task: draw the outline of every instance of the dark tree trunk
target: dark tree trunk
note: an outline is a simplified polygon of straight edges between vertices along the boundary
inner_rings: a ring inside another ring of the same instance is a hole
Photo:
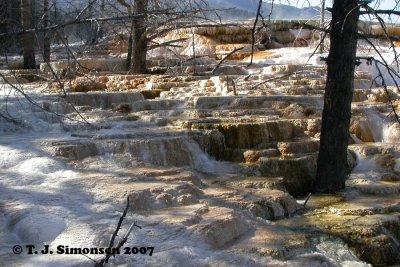
[[[50,62],[50,52],[51,54],[50,47],[50,39],[49,32],[45,30],[43,34],[43,60],[46,62]],[[47,28],[49,25],[49,0],[44,0],[43,5],[43,24],[44,28]]]
[[[10,17],[11,5],[11,1],[0,0],[0,21],[5,21]],[[1,23],[0,26],[3,26],[3,23]]]
[[[31,33],[26,33],[22,35],[23,58],[24,64],[24,68],[27,69],[34,69],[36,66],[34,48],[34,36],[33,32],[29,32]],[[21,22],[23,29],[31,29],[32,27],[32,18],[31,13],[30,0],[21,0]]]
[[[127,56],[126,61],[126,67],[129,71],[131,69],[132,65],[132,58],[133,40],[133,34],[134,20],[132,19],[129,31],[128,46]],[[129,4],[124,0],[117,0],[117,2],[126,7],[128,12],[128,15],[130,16],[134,15],[133,14],[132,6]]]
[[[58,20],[58,13],[57,4],[57,0],[55,0],[53,1],[54,11],[54,23],[57,24]]]
[[[132,25],[129,33],[128,46],[128,47],[126,63],[127,69],[130,69],[132,65],[132,57],[133,41],[133,35],[132,37],[133,31],[133,27]]]
[[[133,14],[141,14],[143,15],[133,18],[132,23],[133,28],[132,35],[132,56],[131,67],[130,72],[136,74],[141,74],[146,73],[146,62],[147,46],[148,42],[146,34],[147,26],[147,16],[148,0],[136,0],[134,4]]]
[[[359,14],[359,10],[356,0],[334,0],[330,36],[330,49],[327,61],[328,69],[324,101],[324,106],[322,118],[322,126],[316,180],[314,188],[315,192],[328,193],[333,193],[338,191],[344,189],[346,176],[345,171],[347,160],[347,148],[349,137],[349,128],[351,116],[351,104],[353,92],[353,82],[356,57],[357,39],[357,25]]]
[[[11,13],[12,7],[12,1],[0,0],[0,33],[6,33],[8,30],[9,26],[5,23],[4,22],[8,21],[6,20],[12,17],[12,11]],[[11,38],[7,38],[1,37],[0,40],[0,52],[2,53],[6,51],[10,51],[11,49],[9,39]]]

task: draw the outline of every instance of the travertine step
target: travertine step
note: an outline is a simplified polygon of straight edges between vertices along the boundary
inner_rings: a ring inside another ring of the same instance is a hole
[[[278,142],[277,147],[278,151],[284,156],[291,156],[295,154],[304,154],[318,152],[319,148],[319,140],[313,139],[303,139],[299,140],[295,140],[288,142]]]
[[[138,101],[132,103],[132,111],[138,112],[136,111],[153,110],[170,110],[178,108],[184,105],[185,102],[181,100],[175,99],[154,99],[150,100],[146,100]]]
[[[286,188],[290,194],[296,196],[300,196],[305,195],[311,192],[316,173],[317,154],[316,153],[298,157],[289,158],[273,157],[261,157],[258,162],[260,172],[264,176],[279,176],[284,178],[284,184]]]
[[[295,199],[285,192],[275,188],[282,188],[279,178],[274,178],[262,177],[258,178],[254,177],[248,177],[248,178],[220,181],[217,180],[213,181],[209,188],[204,189],[207,204],[214,206],[221,206],[236,209],[249,210],[254,216],[269,220],[281,219],[292,215],[300,208]]]
[[[279,96],[257,96],[253,97],[239,96],[211,97],[199,97],[195,103],[195,108],[200,109],[237,109],[241,108],[245,109],[260,108],[264,107],[264,108],[276,106],[278,102],[279,103],[285,104],[289,105],[291,103],[306,104],[313,106],[320,106],[322,103],[322,97],[316,96],[288,96],[283,95]]]

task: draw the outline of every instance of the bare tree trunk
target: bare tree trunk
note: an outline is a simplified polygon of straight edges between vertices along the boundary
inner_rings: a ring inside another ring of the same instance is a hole
[[[346,176],[345,172],[347,160],[347,149],[349,137],[349,128],[351,116],[351,104],[354,87],[354,73],[356,57],[357,39],[357,25],[359,14],[359,9],[357,0],[335,0],[333,5],[330,35],[330,49],[327,61],[328,71],[325,91],[323,115],[322,116],[322,126],[316,180],[314,188],[315,192],[332,193],[344,189]]]
[[[322,29],[324,28],[325,18],[325,0],[321,0],[321,5],[320,24],[320,28]],[[321,30],[320,37],[321,42],[320,45],[319,52],[322,54],[325,48],[324,42],[322,42],[322,41],[324,34]]]
[[[0,0],[0,21],[6,21],[6,19],[10,17],[11,3],[11,1]]]
[[[133,18],[132,23],[133,27],[132,38],[133,39],[132,50],[131,73],[139,74],[146,73],[146,62],[147,46],[148,42],[146,34],[147,26],[147,16],[148,0],[136,0],[134,4],[133,11],[134,14],[141,14],[143,15]]]
[[[132,61],[133,37],[133,23],[132,21],[129,33],[128,46],[127,56],[126,63],[127,69],[130,69],[132,65]]]
[[[126,62],[126,67],[129,71],[131,69],[132,63],[132,58],[133,40],[133,31],[134,23],[133,19],[132,19],[130,27],[128,34],[129,34],[128,43],[128,48]],[[118,3],[127,8],[128,15],[131,16],[133,15],[132,6],[124,0],[117,0]]]
[[[57,0],[53,0],[54,12],[54,23],[57,24],[58,18],[58,13],[57,4]]]
[[[35,58],[34,43],[34,35],[31,31],[31,33],[26,33],[22,35],[23,56],[24,64],[24,68],[27,69],[34,69],[36,66]],[[21,0],[21,22],[23,29],[31,29],[32,27],[32,22],[30,0]]]
[[[44,31],[43,36],[43,60],[46,62],[50,62],[50,52],[51,54],[50,45],[50,38],[49,33],[48,31]],[[49,0],[44,0],[43,5],[43,27],[46,28],[48,27],[49,23]]]
[[[12,8],[12,4],[11,1],[0,0],[0,33],[4,33],[7,32],[7,28],[8,28],[6,24],[1,22],[4,22],[13,15],[11,13]],[[5,38],[0,38],[0,44],[1,42],[0,48],[0,52],[7,51],[9,47],[7,47],[6,42],[7,44],[7,39]]]

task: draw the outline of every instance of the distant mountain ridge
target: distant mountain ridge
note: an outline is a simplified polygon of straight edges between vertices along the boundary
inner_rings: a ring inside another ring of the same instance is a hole
[[[273,4],[273,8],[271,3],[263,2],[262,7],[262,12],[264,17],[267,17],[271,12],[271,19],[302,19],[300,20],[309,19],[318,19],[320,14],[320,8],[319,6],[299,8],[293,6],[275,3]],[[258,0],[208,0],[209,5],[213,8],[226,9],[231,9],[224,11],[220,12],[224,17],[239,18],[249,18],[255,15],[258,5]],[[272,14],[271,11],[271,6],[272,8]]]

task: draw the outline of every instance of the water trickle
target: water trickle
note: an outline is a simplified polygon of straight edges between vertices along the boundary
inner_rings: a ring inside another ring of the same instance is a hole
[[[391,124],[389,123],[385,124],[383,128],[383,142],[388,143],[399,143],[400,141],[400,124],[397,122],[395,122]]]
[[[27,214],[25,214],[15,222],[14,230],[21,241],[34,244],[54,240],[59,234],[65,230],[66,226],[64,220],[55,216],[51,214],[44,214],[37,211],[34,211]]]
[[[108,153],[111,157],[119,155],[128,155],[133,159],[139,160],[146,164],[157,166],[184,166],[193,167],[194,169],[202,172],[211,173],[222,171],[229,171],[230,167],[226,170],[227,166],[221,167],[225,163],[212,160],[209,155],[205,154],[201,149],[198,143],[188,136],[184,135],[178,136],[163,136],[147,139],[111,139],[91,141],[80,140],[80,141],[75,140],[51,143],[56,146],[54,154],[72,160],[81,160],[90,157],[104,156]]]
[[[341,239],[335,237],[321,236],[322,237],[313,238],[311,242],[316,243],[317,252],[318,251],[327,257],[332,261],[337,264],[347,266],[371,266],[368,264],[366,264],[360,261],[349,248]]]
[[[378,166],[376,162],[371,159],[370,159],[364,155],[360,154],[358,151],[354,151],[355,155],[356,153],[357,164],[353,170],[352,173],[367,173],[372,171],[376,171],[378,168]]]
[[[384,118],[379,112],[374,109],[370,108],[366,109],[365,110],[365,115],[367,116],[369,129],[370,129],[373,136],[374,141],[377,142],[383,142],[383,129],[386,127],[386,123]]]
[[[224,76],[181,81],[176,77],[157,77],[142,85],[148,89],[166,90],[161,94],[165,99],[144,100],[137,92],[71,94],[69,98],[92,124],[100,127],[75,129],[72,136],[56,125],[57,119],[38,108],[33,107],[23,99],[9,102],[9,110],[31,125],[37,136],[22,141],[14,136],[1,136],[0,165],[3,176],[0,180],[0,223],[6,225],[2,210],[16,210],[7,206],[10,198],[42,208],[31,215],[18,217],[11,233],[25,241],[41,241],[56,239],[54,243],[89,245],[107,244],[120,211],[125,207],[126,195],[130,196],[134,217],[148,229],[131,235],[128,242],[159,245],[153,257],[136,257],[136,265],[155,265],[166,262],[173,262],[177,265],[191,261],[196,265],[267,266],[275,261],[277,266],[367,266],[354,255],[360,251],[374,252],[374,244],[364,243],[353,252],[351,243],[345,244],[349,235],[357,241],[364,242],[362,234],[371,231],[377,236],[387,236],[398,247],[397,232],[399,187],[396,176],[400,169],[399,155],[392,152],[396,144],[387,145],[383,142],[396,142],[397,127],[389,124],[380,112],[386,112],[383,105],[358,102],[363,106],[355,112],[369,138],[362,138],[359,131],[352,137],[358,152],[358,165],[349,176],[346,192],[339,197],[340,201],[329,201],[316,206],[318,196],[312,196],[303,214],[294,215],[300,208],[286,190],[293,194],[299,193],[307,182],[311,188],[319,142],[304,135],[318,138],[323,99],[320,70],[312,75],[298,75],[281,83],[265,83],[257,88],[258,95],[247,89],[269,78],[260,73],[243,82],[239,76],[235,81],[239,95],[231,97],[233,87]],[[67,106],[47,95],[37,99],[46,110],[75,115]],[[237,163],[216,161],[211,158],[235,160],[243,155],[246,163]],[[378,217],[388,219],[381,232],[373,232],[381,226]],[[0,243],[15,243],[13,237],[5,238],[0,235]],[[117,258],[115,264],[132,264],[125,258]],[[51,229],[46,234],[38,223],[49,225]],[[114,108],[115,105],[129,108],[124,112]],[[380,250],[384,256],[394,246]],[[217,252],[209,247],[222,246]],[[75,237],[90,236],[85,241]],[[56,131],[53,136],[45,131]],[[368,144],[361,141],[384,143]],[[281,69],[286,73],[291,67]],[[370,150],[359,152],[368,146]],[[283,60],[293,60],[287,56]],[[45,238],[39,240],[38,234]]]

